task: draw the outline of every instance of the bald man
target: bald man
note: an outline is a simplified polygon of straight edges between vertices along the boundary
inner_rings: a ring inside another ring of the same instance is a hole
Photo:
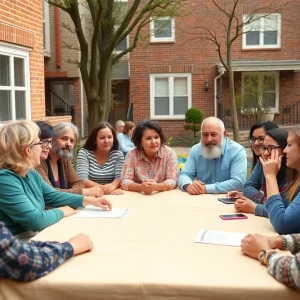
[[[246,180],[247,168],[247,159],[245,149],[239,144],[227,138],[224,123],[219,119],[215,117],[211,117],[204,119],[201,128],[201,141],[192,147],[183,169],[179,175],[178,183],[180,188],[192,195],[196,195],[210,193],[225,193],[229,191],[236,190],[241,191]]]

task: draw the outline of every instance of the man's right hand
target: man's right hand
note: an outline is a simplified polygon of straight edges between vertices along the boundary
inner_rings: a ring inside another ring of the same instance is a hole
[[[63,206],[65,207],[61,207],[57,208],[59,209],[63,212],[64,216],[65,217],[69,216],[75,213],[75,210],[72,208],[68,206]]]
[[[186,190],[189,194],[193,195],[197,195],[206,193],[205,184],[202,182],[198,180],[196,180],[190,184],[186,187]]]
[[[93,249],[93,243],[89,236],[85,235],[86,234],[81,233],[72,238],[68,241],[71,245],[73,248],[73,254],[74,256],[85,252],[90,251]]]

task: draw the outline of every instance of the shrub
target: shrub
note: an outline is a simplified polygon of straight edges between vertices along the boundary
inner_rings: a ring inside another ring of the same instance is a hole
[[[189,130],[193,131],[193,143],[195,143],[196,132],[200,131],[200,127],[203,120],[203,115],[202,111],[196,108],[191,108],[187,110],[185,114],[185,122],[188,124],[184,126],[185,131],[186,130],[189,131]]]

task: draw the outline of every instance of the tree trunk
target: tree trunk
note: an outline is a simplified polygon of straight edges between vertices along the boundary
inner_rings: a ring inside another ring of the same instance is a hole
[[[111,66],[109,60],[108,62],[100,66],[99,83],[99,87],[98,94],[94,98],[88,99],[88,110],[89,114],[88,123],[88,133],[100,122],[107,121],[110,112],[112,108],[112,102],[111,79]]]
[[[239,140],[239,128],[238,123],[236,106],[234,90],[234,75],[232,69],[230,68],[229,72],[228,70],[229,80],[229,92],[230,104],[231,116],[231,120],[233,132],[233,137],[234,141],[238,142]]]

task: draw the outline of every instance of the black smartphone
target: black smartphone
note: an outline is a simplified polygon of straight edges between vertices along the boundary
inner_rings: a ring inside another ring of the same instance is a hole
[[[234,204],[237,199],[238,198],[218,198],[219,201],[224,203],[227,204]]]
[[[246,215],[242,214],[238,213],[240,214],[234,214],[224,215],[220,215],[220,218],[224,220],[232,220],[245,219],[249,218]]]

